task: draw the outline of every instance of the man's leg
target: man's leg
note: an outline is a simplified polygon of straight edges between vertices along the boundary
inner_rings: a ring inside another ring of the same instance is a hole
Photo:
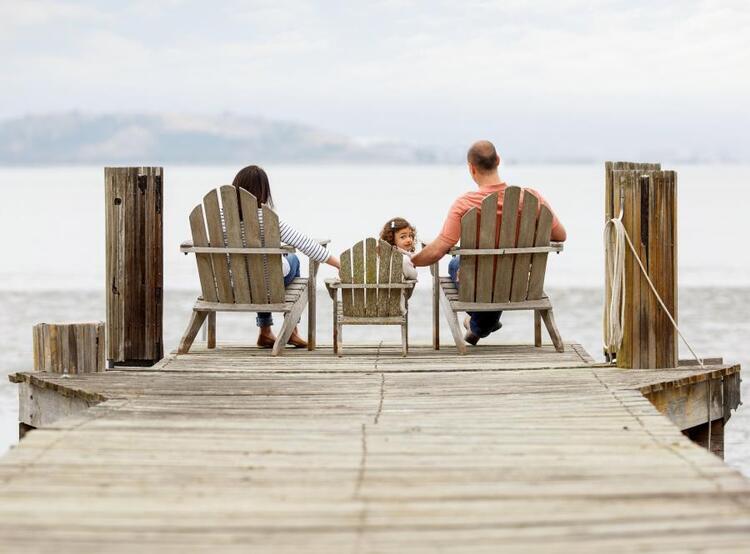
[[[475,312],[469,313],[470,317],[470,331],[479,338],[484,338],[501,328],[502,326],[500,319],[502,311],[496,312]]]
[[[502,312],[468,312],[470,319],[470,332],[477,338],[484,338],[501,327],[500,319]],[[460,256],[456,256],[449,262],[449,276],[458,288],[458,273],[460,262]],[[470,340],[466,342],[475,342]]]

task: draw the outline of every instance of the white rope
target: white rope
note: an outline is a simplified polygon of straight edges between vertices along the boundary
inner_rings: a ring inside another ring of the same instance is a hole
[[[605,301],[603,320],[604,342],[604,350],[609,354],[615,354],[619,349],[622,343],[623,333],[622,323],[624,319],[624,305],[623,300],[625,292],[624,270],[625,248],[626,242],[659,304],[666,314],[679,336],[687,347],[701,368],[705,369],[703,361],[695,352],[689,342],[685,339],[673,317],[659,295],[634,247],[628,234],[622,222],[622,211],[618,218],[611,219],[605,224],[604,233],[606,279],[610,286]]]
[[[604,305],[603,324],[603,344],[605,352],[609,354],[615,354],[620,348],[623,337],[622,322],[624,318],[624,304],[623,300],[625,293],[624,268],[625,248],[624,227],[620,218],[610,220],[605,224],[604,233],[605,255],[605,274],[606,282],[610,285]]]

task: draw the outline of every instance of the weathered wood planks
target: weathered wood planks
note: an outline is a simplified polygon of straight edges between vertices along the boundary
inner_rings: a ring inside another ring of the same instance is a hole
[[[107,360],[111,363],[154,363],[163,357],[162,323],[163,253],[162,206],[163,200],[162,178],[164,170],[160,167],[106,167],[104,171],[105,187],[106,265],[106,311]]]
[[[97,372],[105,371],[105,327],[103,322],[91,322],[89,323],[39,323],[34,326],[32,335],[34,370],[71,374]]]
[[[620,164],[607,164],[607,193],[613,200],[606,206],[606,213],[617,216],[622,208],[624,226],[647,273],[667,308],[677,322],[677,270],[676,173],[653,168],[655,164]],[[674,367],[677,360],[677,335],[668,317],[656,299],[632,252],[626,247],[625,266],[623,341],[616,357],[619,367],[636,368]]]
[[[642,396],[643,391],[699,380],[708,373],[696,368],[623,372],[586,363],[581,348],[573,344],[563,353],[527,345],[485,347],[470,356],[456,357],[454,349],[415,348],[407,362],[395,348],[351,346],[348,358],[338,359],[327,350],[270,359],[254,348],[222,346],[210,352],[199,346],[189,355],[172,356],[157,370],[122,369],[109,373],[71,376],[29,374],[15,377],[52,391],[102,403],[31,433],[0,462],[0,537],[3,547],[18,553],[43,551],[242,552],[253,548],[277,552],[399,551],[494,552],[515,550],[569,552],[664,550],[680,551],[743,550],[750,536],[749,482],[686,438]],[[734,374],[725,366],[707,372],[714,378]]]

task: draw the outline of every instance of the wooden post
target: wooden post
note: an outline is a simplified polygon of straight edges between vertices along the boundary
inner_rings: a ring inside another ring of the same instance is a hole
[[[56,324],[40,323],[33,327],[33,342],[34,370],[51,372],[76,374],[81,373],[101,372],[105,370],[104,322],[93,322],[91,323],[60,323]]]
[[[676,172],[662,171],[659,164],[637,164],[625,162],[606,162],[605,218],[618,217],[622,206],[624,226],[648,275],[672,316],[677,320],[677,237],[676,214]],[[677,335],[667,315],[659,304],[630,249],[626,247],[623,341],[617,356],[617,366],[624,368],[668,368],[677,366]]]
[[[107,364],[151,365],[163,358],[162,320],[163,254],[162,221],[162,179],[163,171],[161,167],[106,167],[105,172],[106,241],[106,309]]]

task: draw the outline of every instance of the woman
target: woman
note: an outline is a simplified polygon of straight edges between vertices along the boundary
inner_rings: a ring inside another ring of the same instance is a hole
[[[254,195],[258,203],[258,214],[262,232],[263,224],[261,206],[265,204],[273,209],[273,202],[268,178],[266,172],[255,164],[241,169],[233,180],[233,187],[244,189]],[[279,220],[280,237],[282,242],[294,247],[315,261],[340,268],[340,262],[335,256],[331,255],[327,249],[308,237],[298,232],[281,220]],[[258,346],[264,348],[272,348],[276,340],[272,330],[273,321],[271,313],[262,312],[257,315],[256,322],[259,328],[259,335],[257,341]],[[287,287],[294,279],[300,276],[300,262],[295,254],[287,254],[282,257],[282,270],[284,277],[284,283]],[[287,343],[299,348],[307,347],[307,342],[299,336],[296,326]]]

